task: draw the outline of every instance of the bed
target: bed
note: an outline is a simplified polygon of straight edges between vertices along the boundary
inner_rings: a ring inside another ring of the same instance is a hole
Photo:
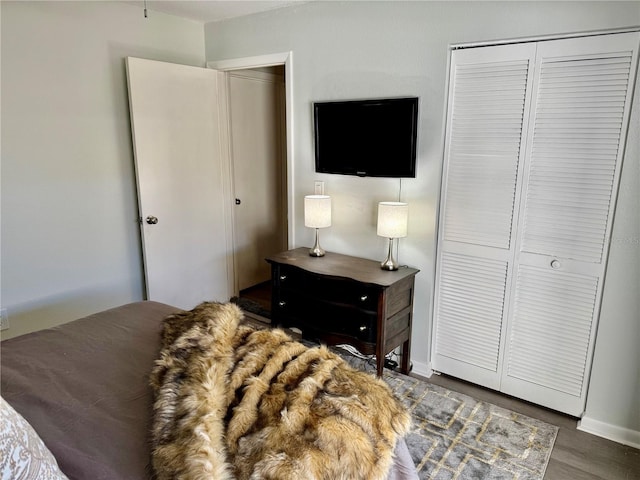
[[[0,343],[1,396],[33,429],[55,458],[60,469],[69,479],[140,480],[152,478],[150,466],[149,434],[152,420],[152,391],[149,385],[149,376],[159,352],[162,320],[179,309],[161,303],[146,301],[121,306],[52,328],[6,340]],[[388,478],[392,480],[416,479],[415,468],[403,440],[396,445],[394,462]],[[4,464],[9,453],[3,450]]]

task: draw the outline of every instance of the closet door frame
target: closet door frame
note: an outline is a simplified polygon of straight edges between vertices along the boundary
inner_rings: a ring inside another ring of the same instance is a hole
[[[512,244],[511,262],[507,270],[508,274],[503,316],[503,329],[500,344],[498,376],[497,381],[476,375],[461,375],[450,368],[437,358],[438,322],[438,297],[444,247],[443,228],[448,176],[449,134],[451,125],[453,80],[452,75],[452,57],[455,50],[478,47],[488,47],[518,43],[532,43],[624,33],[638,34],[638,28],[628,28],[595,32],[510,40],[499,42],[483,42],[452,45],[450,51],[447,78],[447,95],[445,113],[445,122],[446,128],[443,134],[443,156],[444,160],[438,209],[436,256],[436,265],[431,316],[431,363],[434,371],[443,371],[467,380],[499,390],[506,386],[506,392],[525,399],[528,395],[532,401],[545,405],[545,396],[525,391],[514,393],[511,380],[507,378],[506,369],[507,341],[512,332],[511,314],[514,307],[515,291],[512,297],[508,296],[516,281],[516,268],[522,258],[531,257],[520,249],[522,232],[520,215],[524,212],[527,180],[530,157],[531,139],[529,134],[523,138],[519,169],[519,181],[513,227],[517,227]],[[581,395],[577,402],[566,408],[555,404],[547,406],[579,416],[585,406],[599,316],[609,250],[609,241],[612,229],[618,188],[625,148],[634,85],[637,75],[638,49],[637,40],[633,50],[633,57],[625,106],[624,119],[619,141],[619,153],[616,163],[615,178],[610,201],[604,248],[602,256],[602,267],[599,279]],[[563,261],[563,266],[575,271],[585,273],[592,272],[594,269],[569,259]],[[531,103],[527,116],[532,122],[535,117],[535,92],[531,92]],[[537,78],[537,61],[530,68],[530,79]],[[548,266],[549,259],[545,258],[533,259],[541,266]],[[523,122],[523,130],[526,134],[533,126],[526,130]],[[522,389],[522,384],[515,389]]]

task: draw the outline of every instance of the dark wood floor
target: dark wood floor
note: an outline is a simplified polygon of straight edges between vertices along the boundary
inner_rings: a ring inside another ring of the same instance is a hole
[[[264,309],[270,310],[271,306],[271,282],[265,282],[254,286],[241,291],[239,296],[253,301],[261,305]]]
[[[457,379],[443,375],[434,375],[430,378],[424,380],[525,415],[545,421],[559,427],[559,431],[544,480],[640,480],[640,450],[623,445],[577,430],[577,419]],[[270,285],[267,283],[242,291],[240,296],[255,301],[265,308],[270,310],[271,294]]]

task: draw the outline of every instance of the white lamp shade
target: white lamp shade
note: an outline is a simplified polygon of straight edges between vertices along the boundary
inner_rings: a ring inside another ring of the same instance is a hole
[[[377,235],[389,238],[401,238],[407,236],[408,214],[408,204],[401,202],[379,202],[378,209]]]
[[[331,197],[326,195],[307,195],[304,200],[305,226],[313,228],[323,228],[331,226]]]

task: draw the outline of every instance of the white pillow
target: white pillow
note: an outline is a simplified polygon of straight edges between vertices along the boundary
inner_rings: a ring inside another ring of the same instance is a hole
[[[30,424],[0,396],[0,472],[2,480],[69,480],[66,476],[61,472],[53,455],[48,449]]]

